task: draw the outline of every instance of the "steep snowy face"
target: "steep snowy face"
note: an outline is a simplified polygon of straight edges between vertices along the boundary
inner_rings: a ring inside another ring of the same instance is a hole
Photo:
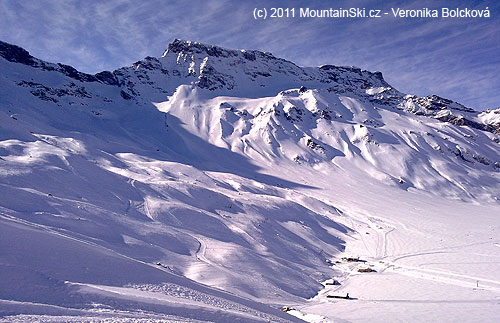
[[[24,93],[50,105],[70,106],[90,124],[95,116],[104,119],[113,118],[117,104],[132,117],[136,107],[156,102],[166,114],[166,120],[174,116],[192,133],[215,145],[254,158],[267,161],[286,160],[309,165],[336,164],[342,160],[351,160],[357,163],[368,163],[369,167],[362,166],[372,175],[390,182],[405,182],[404,188],[413,187],[434,192],[440,183],[453,189],[445,190],[447,195],[469,198],[476,185],[463,175],[467,173],[462,167],[496,172],[500,166],[496,151],[499,131],[498,111],[488,111],[478,115],[475,111],[460,104],[435,95],[424,97],[403,94],[386,83],[380,72],[373,73],[356,68],[327,65],[316,68],[302,68],[288,61],[260,51],[232,50],[190,41],[174,40],[161,58],[147,57],[129,67],[93,75],[81,73],[68,66],[44,62],[31,56],[22,48],[4,43],[0,43],[0,51],[6,83],[4,87],[19,95],[4,95],[5,103],[15,104]],[[441,161],[432,161],[436,151],[440,157],[458,164],[458,168],[447,165],[447,169],[459,169],[452,177],[443,170]],[[47,124],[68,123],[59,115],[55,115]],[[495,187],[497,181],[489,181],[485,188]],[[142,112],[154,118],[154,111]],[[494,189],[490,194],[497,196]]]
[[[192,84],[163,66],[158,59],[148,58],[131,68],[120,69],[111,73],[117,80],[116,85],[96,80],[92,75],[67,74],[59,65],[37,60],[18,47],[5,45],[0,60],[0,222],[2,252],[0,276],[39,282],[32,294],[25,294],[20,286],[0,286],[0,298],[24,301],[38,301],[59,305],[72,295],[81,295],[73,283],[119,287],[128,285],[132,294],[139,288],[167,288],[160,283],[188,286],[189,292],[209,298],[215,295],[186,278],[176,279],[180,275],[250,298],[272,300],[280,304],[282,299],[295,300],[313,296],[331,272],[326,259],[344,249],[344,237],[350,230],[335,220],[342,213],[335,206],[301,194],[296,195],[290,188],[310,186],[278,175],[269,175],[250,158],[203,140],[194,133],[186,132],[175,117],[158,110],[151,102],[182,93],[213,93]],[[75,299],[73,306],[82,307],[97,301],[90,293]],[[120,258],[98,271],[98,262],[110,252]],[[207,117],[197,103],[184,101],[185,107],[202,118]],[[65,264],[56,261],[49,251],[60,245],[59,252],[67,255]],[[37,237],[25,242],[15,238],[27,233]],[[112,299],[96,296],[103,305]],[[30,260],[21,261],[20,253]],[[19,275],[14,268],[24,268]],[[286,280],[275,279],[286,274]],[[66,238],[75,242],[66,245]],[[23,224],[6,225],[12,221]]]
[[[243,99],[235,97],[222,97],[208,98],[188,87],[180,87],[168,101],[157,104],[159,110],[167,113],[166,123],[172,131],[182,129],[219,147],[233,151],[253,159],[259,164],[273,165],[280,162],[286,168],[333,170],[363,174],[386,185],[405,190],[422,190],[436,195],[462,199],[498,199],[500,166],[498,136],[468,125],[444,122],[437,117],[433,118],[406,113],[394,106],[375,103],[371,97],[363,97],[346,94],[340,95],[329,89],[293,89],[282,91],[275,96],[252,99]],[[490,180],[478,180],[487,176]]]
[[[248,312],[244,301],[193,283],[190,279],[256,300],[283,304],[314,296],[324,280],[334,274],[328,261],[345,249],[345,242],[358,236],[353,227],[360,217],[382,216],[389,204],[396,215],[400,210],[393,196],[403,199],[410,215],[418,214],[411,201],[445,198],[495,204],[500,197],[500,155],[498,110],[477,113],[457,103],[436,96],[424,97],[407,96],[393,88],[378,74],[351,67],[326,66],[305,68],[260,51],[238,51],[176,39],[160,58],[147,57],[131,66],[93,75],[82,73],[66,65],[43,62],[17,46],[0,43],[0,231],[2,252],[0,256],[0,276],[39,282],[31,295],[16,286],[0,285],[0,298],[60,305],[70,298],[80,307],[95,303],[114,306],[113,292],[117,286],[128,297],[144,291],[172,293],[178,286],[189,287],[189,295],[243,311],[237,318]],[[250,304],[256,316],[275,322],[284,315],[260,304]],[[53,248],[71,257],[68,263],[60,264],[45,250]],[[218,309],[204,308],[206,320],[214,320]],[[96,269],[110,254],[113,261],[104,271]],[[133,304],[137,310],[151,310],[151,306]],[[159,297],[153,293],[141,298],[141,302]],[[88,285],[84,296],[76,283]],[[34,235],[27,243],[15,237]],[[80,253],[87,255],[81,259],[73,255]],[[108,296],[99,296],[104,287]],[[19,254],[32,254],[20,259]]]
[[[6,89],[12,89],[3,98],[14,110],[24,109],[15,104],[25,95],[49,106],[72,107],[74,116],[79,115],[80,122],[75,123],[57,113],[47,120],[47,124],[81,125],[81,129],[90,128],[95,118],[112,122],[116,117],[135,129],[143,125],[133,116],[139,112],[143,119],[153,120],[149,128],[161,142],[162,126],[172,132],[193,134],[214,145],[232,151],[260,162],[273,163],[280,161],[316,167],[338,167],[343,163],[349,163],[385,183],[405,189],[415,188],[442,195],[467,199],[476,197],[497,198],[499,162],[498,154],[498,111],[487,111],[480,114],[460,104],[435,95],[424,97],[403,94],[386,83],[380,72],[373,73],[356,68],[327,65],[316,68],[303,68],[271,54],[257,51],[234,50],[188,41],[174,40],[161,58],[147,57],[129,67],[93,75],[84,74],[64,65],[43,62],[33,57],[22,48],[4,43],[0,46]],[[156,118],[157,111],[146,109],[137,110],[140,106],[150,107],[153,101],[165,115]],[[484,171],[492,179],[478,186],[474,178],[481,178]],[[186,147],[179,155],[186,154]],[[9,112],[15,118],[17,113]]]
[[[280,91],[293,88],[302,88],[325,89],[336,94],[360,97],[378,105],[395,107],[419,115],[425,115],[446,122],[451,122],[458,125],[466,125],[498,134],[498,126],[483,123],[475,111],[456,102],[434,95],[423,97],[403,94],[392,87],[386,82],[380,72],[369,72],[358,68],[329,65],[318,67],[300,67],[291,62],[274,56],[270,53],[252,50],[231,50],[216,46],[175,39],[168,47],[161,58],[148,57],[132,65],[132,67],[119,69],[113,72],[124,90],[123,95],[128,99],[137,99],[142,96],[156,102],[163,101],[166,95],[171,95],[179,85],[188,84],[206,91],[209,97],[224,95],[253,98],[276,95]]]
[[[425,97],[419,97],[412,95],[405,96],[403,101],[398,104],[398,108],[419,115],[429,116],[444,122],[449,122],[461,126],[465,125],[474,128],[498,134],[500,134],[500,128],[498,120],[494,118],[489,118],[485,115],[494,115],[496,111],[485,111],[479,115],[476,111],[451,100],[434,95]]]
[[[477,118],[479,122],[486,125],[490,125],[496,129],[495,132],[500,135],[500,108],[497,109],[493,110],[486,110],[479,114]]]

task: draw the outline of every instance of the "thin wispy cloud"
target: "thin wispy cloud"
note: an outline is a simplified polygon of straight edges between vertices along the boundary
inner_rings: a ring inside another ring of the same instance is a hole
[[[490,8],[492,17],[488,19],[404,19],[387,16],[378,20],[368,19],[283,19],[254,20],[252,14],[253,7],[273,7],[347,8],[352,7],[390,9],[391,7],[410,8],[438,8],[451,6],[449,1],[389,1],[381,5],[379,1],[260,1],[241,3],[230,1],[164,1],[156,0],[139,2],[128,0],[96,1],[29,1],[1,0],[0,5],[0,39],[26,48],[34,55],[45,60],[69,64],[83,71],[93,73],[106,69],[111,70],[129,64],[146,56],[160,56],[173,38],[181,38],[211,43],[233,48],[259,49],[293,61],[302,66],[316,66],[324,64],[353,65],[366,69],[382,71],[387,81],[400,90],[421,95],[436,94],[456,100],[477,109],[494,108],[500,106],[500,43],[500,5],[495,1],[464,1],[451,5],[455,7]]]

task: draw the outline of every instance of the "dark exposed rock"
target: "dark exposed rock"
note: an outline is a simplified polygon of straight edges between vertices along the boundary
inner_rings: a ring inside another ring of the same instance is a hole
[[[478,162],[484,165],[489,165],[493,162],[484,156],[477,154],[472,154],[472,158]]]
[[[270,73],[266,72],[256,72],[252,74],[256,76],[270,77],[273,76]]]
[[[181,52],[188,53],[205,53],[210,56],[217,57],[229,57],[238,55],[238,51],[224,49],[224,48],[212,45],[206,45],[201,43],[181,40],[176,38],[173,42],[168,45],[168,52],[181,53]]]
[[[344,257],[341,259],[347,262],[366,262],[366,260],[363,260],[358,257]]]
[[[332,118],[329,113],[328,111],[322,109],[313,113],[313,116],[318,117],[318,116],[324,119],[328,120],[332,120]]]
[[[322,65],[324,66],[320,66],[319,69],[322,70],[336,70],[337,66],[331,65]]]
[[[320,145],[320,144],[315,142],[315,141],[310,138],[308,138],[306,143],[307,147],[308,147],[314,150],[325,151],[325,148]]]
[[[30,55],[28,51],[18,46],[13,45],[0,41],[0,56],[7,60],[11,62],[19,63],[32,66],[36,64],[36,59]]]
[[[98,80],[95,76],[79,72],[74,68],[68,65],[67,65],[59,63],[57,64],[60,68],[60,70],[58,70],[69,77],[82,82],[94,82]]]
[[[383,79],[383,74],[379,71],[375,71],[377,72],[373,72],[374,77],[375,77],[380,80],[385,82],[384,77]]]
[[[232,110],[235,108],[232,105],[226,102],[222,102],[219,104],[219,108],[222,109],[227,109]]]
[[[213,91],[213,90],[225,88],[229,90],[233,89],[235,84],[234,85],[234,80],[232,76],[218,72],[211,65],[207,63],[203,68],[197,81],[196,85],[201,88],[206,89]]]
[[[366,268],[360,268],[359,267],[358,272],[367,273],[373,272],[377,271],[369,267]]]
[[[432,95],[430,96],[416,98],[415,100],[419,105],[425,109],[430,110],[440,110],[448,108],[452,108],[454,110],[473,113],[476,111],[461,104],[448,99],[446,99],[436,95]]]
[[[99,82],[111,85],[117,85],[116,78],[112,77],[112,73],[107,71],[93,75],[80,72],[71,66],[60,63],[56,64],[49,64],[31,56],[28,51],[18,46],[10,44],[0,41],[0,57],[2,57],[8,61],[27,65],[49,71],[57,71],[69,77],[82,82]]]
[[[461,147],[458,146],[452,150],[451,151],[453,154],[463,161],[470,162],[472,162],[471,161],[465,158],[465,156],[464,152],[463,152]]]
[[[348,92],[359,93],[359,89],[363,90],[375,87],[386,87],[392,90],[386,93],[373,96],[361,94],[371,100],[371,101],[382,100],[400,103],[399,102],[403,96],[400,92],[391,88],[389,84],[384,80],[380,72],[370,72],[354,67],[346,67],[330,65],[324,65],[319,68],[321,75],[320,82],[332,85],[328,88],[328,91],[340,94]]]
[[[50,101],[55,103],[59,101],[53,96],[61,97],[66,96],[70,96],[82,98],[91,98],[91,95],[86,91],[84,87],[78,86],[74,83],[70,83],[62,88],[54,88],[45,86],[39,83],[33,82],[22,81],[15,84],[19,86],[31,88],[30,93],[35,96],[42,100],[46,101]]]
[[[357,83],[360,81],[367,81],[367,79],[377,80],[382,86],[390,86],[386,82],[381,72],[372,72],[368,71],[355,67],[342,66],[328,65],[324,65],[318,68],[321,71],[327,72],[333,81],[337,81],[339,75],[344,74],[350,74],[349,79],[353,80],[357,78],[353,76],[356,75],[361,76],[353,83]],[[364,86],[369,86],[372,84],[367,84]]]
[[[383,125],[380,121],[372,119],[365,119],[363,122],[363,124],[372,126],[376,128],[379,127],[383,126]]]
[[[494,125],[478,123],[478,122],[470,120],[461,115],[457,116],[452,114],[453,113],[448,113],[450,114],[439,115],[435,117],[437,119],[444,122],[449,122],[455,125],[460,126],[469,126],[469,127],[494,133],[498,133],[499,128]]]
[[[148,56],[143,59],[143,60],[136,62],[131,66],[135,68],[135,70],[140,72],[141,71],[146,70],[150,71],[157,70],[166,75],[170,75],[169,74],[168,70],[164,69],[159,59],[158,59],[154,57]],[[142,76],[147,78],[147,74],[143,74]]]
[[[102,83],[114,86],[118,86],[119,84],[118,80],[114,74],[108,71],[105,71],[95,74],[95,77]]]
[[[242,51],[244,58],[251,61],[255,61],[256,59],[256,57],[255,52],[249,51]]]
[[[51,102],[57,103],[58,101],[58,100],[52,97],[48,96],[46,92],[44,90],[40,89],[37,89],[30,91],[31,94],[37,97],[41,100]]]
[[[281,67],[280,64],[284,63],[288,65],[293,66],[298,69],[302,69],[295,64],[284,59],[275,57],[272,53],[253,50],[233,50],[213,45],[204,44],[195,42],[176,39],[168,45],[168,48],[165,52],[164,56],[170,53],[189,55],[196,54],[205,54],[209,57],[222,58],[239,57],[243,60],[254,61],[259,60],[272,62],[276,62],[278,66],[278,71]],[[297,75],[295,71],[291,70],[286,71],[286,72]]]
[[[129,95],[129,94],[122,90],[120,92],[121,97],[126,100],[130,100],[133,99],[133,96]]]
[[[290,108],[289,108],[287,112],[285,112],[285,116],[287,120],[291,122],[295,122],[302,121],[303,111],[299,108],[294,106]]]
[[[497,134],[500,134],[500,124],[488,124],[482,123],[472,120],[478,113],[474,110],[454,101],[434,95],[424,97],[408,96],[404,98],[397,106],[398,108],[414,114],[429,116],[434,118],[443,122],[448,122],[458,126],[468,126],[480,130],[486,131]]]

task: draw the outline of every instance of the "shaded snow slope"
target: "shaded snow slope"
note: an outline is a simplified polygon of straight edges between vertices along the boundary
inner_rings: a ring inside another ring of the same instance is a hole
[[[466,249],[448,262],[451,267],[478,253],[497,261],[500,250],[498,243],[500,183],[500,152],[496,111],[477,113],[459,104],[436,96],[421,98],[404,95],[385,82],[381,74],[348,67],[303,68],[268,53],[232,50],[176,39],[161,58],[148,57],[132,66],[88,76],[67,66],[40,61],[18,47],[0,42],[0,270],[5,282],[0,285],[0,314],[21,321],[63,318],[138,319],[184,321],[284,321],[297,319],[278,310],[284,304],[296,304],[299,310],[315,314],[304,318],[312,320],[322,317],[346,319],[357,303],[346,304],[343,312],[328,312],[323,282],[337,275],[346,287],[367,285],[350,272],[356,269],[333,263],[346,252],[362,256],[380,271],[421,278],[432,273],[438,282],[436,290],[451,291],[438,284],[456,283],[445,270],[454,272],[468,288],[476,276],[488,284],[488,300],[498,298],[496,272],[484,267],[430,268],[438,273],[414,269],[428,262],[402,263],[403,257],[424,254],[435,244],[445,253],[462,244],[473,246],[476,239],[486,246]],[[375,307],[377,297],[353,287],[352,291],[372,300],[356,319],[366,319]],[[398,278],[402,287],[414,289],[413,282]],[[487,303],[491,313],[499,312],[493,301]],[[425,282],[415,298],[426,295]],[[314,297],[318,303],[309,304],[304,300]]]

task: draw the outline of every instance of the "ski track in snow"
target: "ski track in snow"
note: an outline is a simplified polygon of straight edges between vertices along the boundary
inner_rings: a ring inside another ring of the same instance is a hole
[[[498,307],[500,296],[500,280],[490,279],[480,275],[466,275],[451,271],[423,268],[423,266],[457,264],[457,262],[421,263],[417,266],[404,265],[403,261],[412,258],[424,258],[428,256],[439,256],[445,257],[450,254],[458,254],[463,248],[485,245],[500,246],[498,242],[490,239],[472,243],[455,245],[439,248],[433,248],[417,252],[398,254],[402,251],[400,241],[390,238],[396,234],[400,236],[410,236],[415,229],[408,231],[408,226],[393,221],[385,222],[383,218],[357,215],[350,214],[351,227],[357,231],[357,236],[366,255],[363,262],[343,263],[339,261],[332,266],[341,274],[333,278],[341,282],[338,286],[326,285],[324,290],[311,300],[311,304],[299,306],[300,311],[291,312],[299,318],[319,303],[319,309],[327,309],[323,304],[333,304],[324,300],[326,295],[346,295],[341,292],[349,289],[349,283],[354,277],[365,274],[358,273],[357,269],[363,267],[372,267],[377,271],[367,274],[376,281],[379,275],[401,275],[417,279],[424,285],[426,281],[442,284],[457,286],[464,289],[489,291],[493,292],[498,296],[488,299],[434,299],[430,300],[414,298],[402,299],[380,298],[359,298],[351,293],[352,301],[362,304],[391,303],[412,304],[439,304],[453,306],[463,304],[486,304]],[[368,229],[377,236],[371,243],[367,242],[363,231]],[[311,318],[309,322],[327,322],[327,318],[322,316],[318,318]],[[342,318],[333,312],[332,321],[342,321]],[[500,261],[489,261],[484,263],[499,266]],[[482,255],[488,257],[498,257],[498,255]],[[477,262],[466,262],[462,264],[477,264]],[[311,313],[318,313],[318,309],[314,309]],[[381,317],[375,320],[385,321]]]
[[[368,216],[363,223],[373,229],[376,233],[377,239],[375,249],[375,255],[369,264],[382,261],[385,265],[381,271],[387,270],[391,270],[400,274],[418,277],[424,279],[428,279],[460,286],[469,287],[475,287],[477,282],[481,282],[482,288],[498,291],[500,291],[500,280],[492,280],[481,277],[464,275],[446,271],[425,269],[401,264],[400,260],[407,258],[429,255],[453,253],[455,249],[484,244],[489,244],[493,243],[491,240],[469,244],[448,247],[439,251],[434,251],[430,250],[393,257],[387,256],[387,246],[388,242],[387,235],[397,229],[393,227],[388,230],[383,230],[383,228],[374,224]],[[368,248],[366,243],[363,241],[364,245],[371,254],[373,254]],[[364,235],[359,233],[362,240]],[[490,285],[484,285],[485,283]]]
[[[324,66],[317,68],[302,67],[263,52],[235,51],[176,39],[161,58],[148,58],[108,74],[92,76],[36,59],[21,49],[0,42],[0,237],[0,277],[8,277],[0,285],[0,321],[125,322],[281,322],[306,320],[311,322],[468,321],[494,321],[500,314],[500,193],[498,110],[477,113],[457,103],[436,96],[420,97],[403,94],[386,83],[381,74],[350,67]],[[350,293],[351,299],[326,298]],[[360,262],[349,262],[342,257],[360,257]],[[279,308],[284,305],[295,308],[284,314]],[[334,278],[341,285],[329,285]],[[358,272],[371,267],[374,272]]]

